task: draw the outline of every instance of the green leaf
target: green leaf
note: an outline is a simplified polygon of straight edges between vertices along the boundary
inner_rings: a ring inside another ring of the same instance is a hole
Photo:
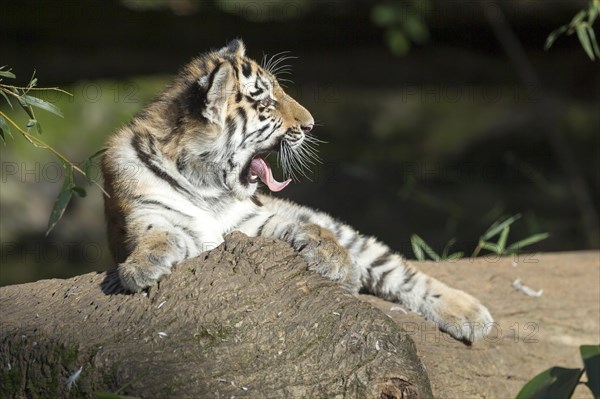
[[[404,56],[409,52],[410,48],[410,43],[407,39],[403,32],[397,29],[390,29],[387,33],[387,39],[388,45],[393,54],[397,56]]]
[[[426,26],[422,20],[418,17],[414,15],[407,15],[404,25],[404,29],[407,35],[416,43],[422,43],[426,42],[429,38],[429,32]]]
[[[595,20],[599,15],[600,17],[600,3],[592,1],[591,0],[588,10],[588,23],[590,27],[594,24]]]
[[[40,123],[36,119],[36,124],[35,124],[37,132],[37,133],[41,135],[42,133],[42,127]]]
[[[73,166],[69,163],[64,162],[63,167],[64,167],[66,172],[65,175],[65,179],[64,186],[73,187],[74,185],[73,180],[74,182],[74,175]]]
[[[379,26],[386,27],[393,24],[397,22],[397,12],[395,8],[389,5],[381,4],[375,6],[372,10],[371,14],[371,18],[374,23]]]
[[[0,67],[0,77],[2,77],[14,79],[16,78],[15,74],[14,74],[8,70],[6,71],[2,70],[3,66],[1,69]]]
[[[73,192],[73,167],[69,163],[64,165],[66,173],[64,182],[61,191],[58,196],[56,200],[48,222],[48,227],[46,233],[47,236],[62,217],[66,208],[71,200]]]
[[[423,247],[424,251],[430,256],[430,258],[436,262],[442,261],[439,255],[430,247],[425,243],[422,244],[424,244]]]
[[[587,14],[586,10],[581,10],[574,16],[570,24],[570,25],[575,26],[579,25],[584,19]]]
[[[18,98],[19,103],[24,110],[26,112],[30,119],[35,119],[35,116],[31,107],[31,106],[26,103],[21,97]]]
[[[29,120],[26,126],[28,131],[29,132],[31,128],[35,126],[38,134],[42,134],[42,130],[41,125],[36,119],[29,119]]]
[[[89,157],[88,159],[92,160],[93,159],[99,156],[104,154],[107,150],[107,148],[102,148]]]
[[[418,235],[414,234],[411,237],[411,244],[413,252],[417,260],[421,261],[425,260],[424,254],[419,244],[420,241],[422,241]]]
[[[583,360],[588,380],[587,384],[596,399],[600,398],[600,345],[584,345],[579,348]]]
[[[480,247],[489,251],[493,252],[498,255],[501,255],[501,252],[498,245],[494,243],[488,242],[482,242]]]
[[[453,238],[448,241],[443,250],[441,255],[442,259],[446,259],[448,257],[448,253],[451,247],[456,243],[456,239],[454,238]]]
[[[11,108],[12,109],[14,109],[12,104],[9,98],[6,94],[4,90],[1,87],[0,89],[0,93],[4,98]]]
[[[83,168],[82,168],[85,174],[85,177],[88,183],[91,184],[92,180],[91,176],[93,164],[93,159],[94,159],[104,154],[107,150],[106,148],[102,148],[96,152],[87,159],[85,160],[83,164]]]
[[[506,225],[503,229],[500,235],[499,239],[497,243],[499,253],[503,253],[505,249],[506,245],[507,238],[510,230],[510,226]]]
[[[460,259],[460,258],[464,257],[464,252],[457,252],[452,254],[451,254],[446,257],[445,260],[451,261]]]
[[[585,26],[578,26],[576,30],[579,40],[583,48],[591,60],[595,60],[594,52],[593,52],[589,37],[588,38],[587,30]]]
[[[487,240],[501,232],[505,227],[510,225],[520,218],[521,218],[521,214],[517,214],[512,216],[501,222],[500,219],[492,224],[484,234],[481,238],[483,240]]]
[[[459,259],[463,257],[465,253],[461,251],[450,254],[449,253],[451,247],[456,243],[456,240],[457,239],[453,238],[448,241],[443,250],[441,257],[442,260],[447,260],[451,261]]]
[[[523,248],[546,239],[549,237],[549,233],[539,233],[514,243],[507,247],[506,250],[508,252],[513,252],[518,251]]]
[[[80,197],[83,198],[87,196],[87,193],[85,189],[79,186],[73,186],[72,189],[72,191]]]
[[[556,29],[550,33],[546,40],[545,44],[544,49],[547,50],[551,47],[558,37],[566,32],[568,28],[569,27],[565,25]]]
[[[11,130],[9,125],[5,119],[3,118],[5,117],[0,116],[0,137],[4,145],[6,143],[5,139],[5,135],[6,135],[10,136],[11,140],[13,138]]]
[[[85,174],[85,178],[89,185],[90,184],[92,183],[92,180],[90,176],[91,174],[93,164],[92,163],[91,159],[86,159],[83,163],[82,168]]]
[[[590,38],[591,45],[596,57],[600,58],[600,51],[593,28],[590,26],[587,27],[587,32]]]
[[[411,235],[411,244],[416,257],[420,260],[425,260],[423,253],[423,251],[429,255],[431,259],[437,262],[441,260],[440,256],[428,245],[425,242],[422,238],[415,234]]]
[[[29,105],[45,110],[54,114],[60,117],[64,117],[63,116],[62,112],[54,105],[48,102],[32,96],[24,95],[22,97],[23,101]]]
[[[71,200],[73,192],[70,187],[60,192],[56,200],[48,222],[48,227],[46,233],[47,236],[62,217],[66,208]]]
[[[559,367],[553,367],[539,374],[525,384],[516,397],[516,399],[541,399],[545,398],[560,399],[569,399],[578,383],[583,371],[582,369],[571,369]]]

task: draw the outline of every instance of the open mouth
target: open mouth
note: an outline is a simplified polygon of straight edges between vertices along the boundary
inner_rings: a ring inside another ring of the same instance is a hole
[[[269,164],[261,154],[257,154],[251,158],[248,164],[244,169],[241,176],[242,180],[247,182],[250,184],[256,183],[260,180],[273,192],[277,192],[282,190],[291,182],[291,178],[281,182],[277,181],[273,176],[271,168]]]

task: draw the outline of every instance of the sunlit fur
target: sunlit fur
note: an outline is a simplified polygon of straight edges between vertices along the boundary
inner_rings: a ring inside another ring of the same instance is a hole
[[[262,66],[246,57],[244,44],[236,39],[222,49],[201,55],[182,69],[172,84],[110,139],[103,160],[105,187],[110,196],[105,202],[109,241],[123,287],[136,293],[152,285],[171,272],[173,266],[185,259],[196,256],[222,243],[224,235],[237,229],[250,236],[264,236],[286,241],[303,257],[309,269],[337,282],[354,293],[363,290],[400,303],[433,321],[456,338],[471,341],[484,335],[488,324],[493,321],[489,311],[470,295],[451,288],[419,272],[399,255],[373,237],[366,236],[326,214],[257,192],[258,183],[248,175],[248,166],[253,157],[276,151],[285,177],[310,176],[310,166],[319,161],[315,148],[320,141],[311,130],[315,121],[307,110],[286,94],[280,83],[291,70],[285,63],[293,58],[286,52],[263,58]]]

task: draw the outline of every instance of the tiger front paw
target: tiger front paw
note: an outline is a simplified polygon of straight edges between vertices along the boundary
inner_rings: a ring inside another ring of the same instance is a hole
[[[132,292],[139,292],[155,284],[165,276],[169,275],[171,271],[169,267],[147,263],[136,263],[138,262],[128,260],[118,266],[118,272],[122,286]]]
[[[164,277],[171,274],[171,268],[186,257],[187,250],[181,237],[171,232],[163,231],[156,231],[146,235],[138,243],[136,247],[125,261],[118,266],[118,273],[123,287],[133,292],[138,292],[154,285]]]
[[[358,293],[359,283],[359,278],[358,269],[353,263],[346,249],[340,245],[335,236],[332,232],[317,225],[313,224],[307,224],[289,241],[294,248],[307,263],[309,270],[313,271],[323,276],[340,284],[354,293]]]
[[[462,291],[448,287],[435,303],[431,310],[433,314],[428,317],[437,324],[440,329],[448,333],[456,339],[470,343],[482,338],[489,333],[492,329],[494,321],[488,309],[484,306],[474,297]]]

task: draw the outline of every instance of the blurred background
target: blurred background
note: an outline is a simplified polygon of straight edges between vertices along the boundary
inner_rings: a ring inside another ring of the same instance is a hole
[[[179,67],[201,52],[221,47],[232,38],[243,37],[250,56],[259,61],[263,55],[289,51],[295,56],[288,92],[309,109],[319,124],[314,133],[327,142],[319,147],[324,163],[314,169],[310,179],[293,184],[279,195],[327,212],[355,226],[361,232],[375,235],[410,258],[414,256],[409,238],[416,233],[439,253],[450,239],[457,240],[452,249],[471,254],[483,232],[497,219],[521,213],[522,217],[511,226],[509,243],[546,231],[550,237],[530,247],[529,251],[566,251],[598,248],[598,207],[600,192],[600,161],[599,62],[590,60],[575,35],[561,36],[548,52],[543,50],[547,36],[589,5],[587,1],[563,0],[457,1],[449,0],[362,1],[322,0],[147,0],[42,2],[35,0],[4,1],[0,18],[0,65],[8,65],[17,76],[14,84],[27,85],[34,71],[41,87],[59,86],[73,95],[45,91],[34,94],[62,109],[64,119],[38,109],[37,116],[43,128],[42,138],[73,161],[79,163],[101,148],[110,134],[125,123],[168,83]],[[1,245],[0,286],[46,278],[60,278],[113,267],[107,248],[101,191],[89,185],[87,198],[74,197],[58,225],[46,236],[48,219],[64,176],[61,162],[45,149],[35,148],[13,129],[14,138],[1,147],[0,224]],[[12,109],[0,97],[0,110],[24,127],[28,119],[22,109]],[[91,167],[93,177],[101,181],[99,167]]]

